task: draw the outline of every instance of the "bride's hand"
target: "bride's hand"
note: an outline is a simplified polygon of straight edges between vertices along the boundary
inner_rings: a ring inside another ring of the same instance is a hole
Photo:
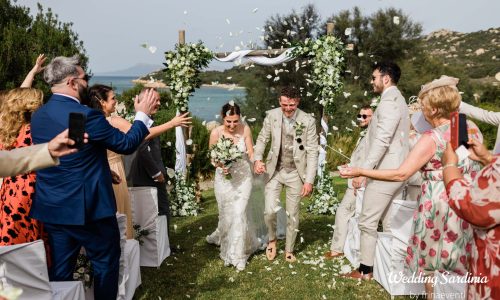
[[[228,175],[229,173],[229,168],[227,167],[223,167],[225,166],[221,167],[222,169],[222,171],[224,175]]]

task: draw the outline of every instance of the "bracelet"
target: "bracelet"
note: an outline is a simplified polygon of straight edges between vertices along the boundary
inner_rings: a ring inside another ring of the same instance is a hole
[[[458,167],[456,163],[447,163],[449,164],[445,164],[442,168],[443,170],[449,167]]]

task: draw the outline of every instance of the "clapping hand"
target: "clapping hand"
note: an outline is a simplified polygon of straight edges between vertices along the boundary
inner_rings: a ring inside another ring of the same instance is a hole
[[[134,99],[134,107],[136,112],[137,112],[141,111],[148,115],[152,115],[151,114],[155,109],[157,100],[155,96],[156,96],[156,92],[152,89],[147,89],[139,98],[138,94]]]

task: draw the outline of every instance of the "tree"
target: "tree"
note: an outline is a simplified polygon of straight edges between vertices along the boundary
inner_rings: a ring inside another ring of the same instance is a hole
[[[9,0],[0,0],[0,89],[10,89],[20,85],[28,72],[32,67],[38,54],[45,53],[49,59],[58,56],[71,56],[75,54],[79,54],[81,58],[82,66],[85,70],[88,61],[82,41],[79,40],[78,35],[72,29],[72,23],[64,23],[58,20],[58,16],[52,12],[50,8],[45,12],[40,4],[38,6],[38,12],[34,18],[29,15],[29,9],[25,7],[13,5]],[[47,95],[48,88],[41,78],[37,78],[32,86],[42,89]]]

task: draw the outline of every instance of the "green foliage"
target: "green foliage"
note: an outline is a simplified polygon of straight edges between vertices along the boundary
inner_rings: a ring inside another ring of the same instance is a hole
[[[82,66],[85,70],[88,61],[82,41],[79,40],[78,34],[72,30],[72,23],[64,23],[58,20],[58,16],[51,11],[50,7],[46,12],[39,3],[37,15],[34,18],[29,15],[29,9],[21,6],[14,5],[8,0],[0,0],[0,89],[10,89],[20,85],[29,71],[32,67],[39,53],[45,53],[49,60],[57,56],[71,56],[75,54],[79,54],[82,61]],[[48,95],[49,87],[44,83],[42,78],[39,76],[35,80],[33,87],[40,88]]]
[[[327,164],[326,169],[329,170],[337,170],[337,167],[345,164],[349,163],[349,159],[345,157],[350,157],[355,147],[359,137],[360,130],[358,129],[347,134],[336,132],[328,136],[327,143],[333,150],[328,148],[326,160]],[[339,154],[340,151],[343,155]]]

